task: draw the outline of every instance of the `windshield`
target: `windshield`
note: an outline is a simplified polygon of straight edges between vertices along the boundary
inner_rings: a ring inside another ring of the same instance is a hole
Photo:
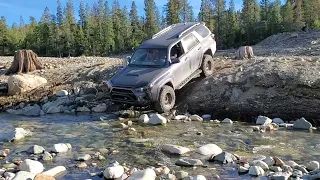
[[[162,67],[165,65],[167,57],[167,49],[163,49],[147,48],[139,48],[141,49],[137,49],[132,57],[129,65],[144,66],[149,66]]]

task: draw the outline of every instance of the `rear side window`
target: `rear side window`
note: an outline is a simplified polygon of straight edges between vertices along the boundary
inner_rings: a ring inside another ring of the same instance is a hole
[[[198,34],[204,38],[208,36],[210,32],[209,31],[208,29],[202,26],[199,27],[199,28],[195,30]]]
[[[199,43],[199,40],[192,34],[190,34],[184,38],[183,41],[184,45],[187,50],[188,51],[192,49],[194,47]]]

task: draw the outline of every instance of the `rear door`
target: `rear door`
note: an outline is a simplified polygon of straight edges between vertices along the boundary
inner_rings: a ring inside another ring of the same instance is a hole
[[[199,40],[196,36],[195,34],[191,33],[190,34],[183,38],[182,41],[183,46],[186,52],[187,61],[191,72],[189,73],[191,74],[197,70],[198,70],[198,65],[200,61],[202,52],[202,46]]]

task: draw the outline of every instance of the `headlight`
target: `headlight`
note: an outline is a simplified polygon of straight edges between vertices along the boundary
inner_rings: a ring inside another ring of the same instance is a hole
[[[145,92],[151,90],[151,86],[143,86],[145,87],[136,88],[135,91],[140,92]]]

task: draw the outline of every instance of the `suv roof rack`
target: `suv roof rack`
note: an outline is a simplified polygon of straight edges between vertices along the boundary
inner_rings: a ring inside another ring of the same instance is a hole
[[[197,23],[193,25],[179,34],[178,37],[178,38],[182,37],[182,35],[186,33],[188,31],[196,26],[200,25],[200,23]]]
[[[173,28],[176,24],[173,24],[164,29],[152,36],[152,39],[154,39],[159,36],[163,34]]]

